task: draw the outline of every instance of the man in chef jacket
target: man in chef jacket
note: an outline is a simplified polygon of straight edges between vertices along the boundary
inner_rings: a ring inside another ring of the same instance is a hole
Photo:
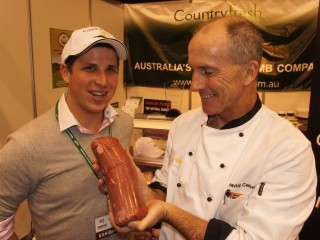
[[[148,200],[149,213],[143,220],[129,223],[128,228],[142,231],[162,221],[159,239],[171,240],[176,239],[269,239],[278,240],[296,238],[314,207],[316,192],[316,179],[315,160],[310,143],[301,132],[288,121],[282,118],[262,104],[257,93],[257,79],[263,51],[261,35],[253,25],[245,19],[236,17],[225,17],[208,22],[199,28],[194,34],[188,46],[188,64],[193,68],[191,90],[199,93],[202,104],[201,108],[188,111],[174,120],[169,133],[163,167],[157,170],[145,198],[161,200]],[[128,229],[117,229],[122,232]]]

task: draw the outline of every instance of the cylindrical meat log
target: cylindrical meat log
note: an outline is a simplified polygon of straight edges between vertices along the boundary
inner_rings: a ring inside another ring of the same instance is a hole
[[[106,183],[114,217],[115,224],[122,227],[127,225],[130,221],[140,220],[147,215],[147,208],[140,184],[139,183],[138,176],[133,163],[124,149],[116,138],[112,137],[102,137],[94,140],[91,144],[91,148],[99,163],[101,169],[106,178]]]

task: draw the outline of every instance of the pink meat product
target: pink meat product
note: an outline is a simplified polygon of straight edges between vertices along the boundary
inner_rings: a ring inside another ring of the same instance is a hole
[[[102,137],[94,140],[91,145],[92,150],[98,161],[101,169],[106,178],[106,183],[114,217],[115,224],[122,227],[127,225],[131,221],[139,220],[145,217],[148,212],[141,188],[139,183],[138,176],[133,163],[127,153],[116,138],[112,137]]]

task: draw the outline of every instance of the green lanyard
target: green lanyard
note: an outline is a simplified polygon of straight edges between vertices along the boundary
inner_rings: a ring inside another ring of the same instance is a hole
[[[70,138],[81,154],[97,178],[99,179],[99,177],[97,173],[93,170],[93,164],[91,160],[87,154],[78,141],[70,130],[69,128],[65,130],[65,131]],[[55,116],[58,122],[59,122],[58,117],[59,113],[58,110],[58,106],[59,100],[56,104],[55,109]],[[112,136],[112,128],[110,124],[109,127],[109,136]]]

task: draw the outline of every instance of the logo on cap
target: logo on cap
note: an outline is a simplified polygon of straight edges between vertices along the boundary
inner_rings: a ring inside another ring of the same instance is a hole
[[[98,36],[101,37],[108,38],[112,38],[112,36],[106,32],[102,31],[101,31]]]

